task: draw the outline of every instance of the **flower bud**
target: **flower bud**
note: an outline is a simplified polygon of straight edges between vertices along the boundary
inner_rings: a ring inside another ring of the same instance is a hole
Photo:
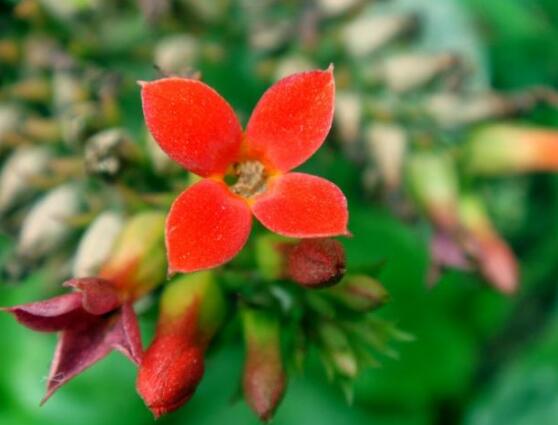
[[[455,66],[458,62],[457,58],[453,55],[448,53],[436,53],[432,54],[416,53],[408,53],[390,57],[382,64],[381,71],[383,79],[389,88],[396,92],[404,92],[418,88],[430,82],[440,74]]]
[[[326,295],[345,307],[352,310],[363,313],[377,309],[384,305],[389,299],[389,294],[385,288],[375,279],[365,275],[349,275],[342,279],[340,283],[324,292]]]
[[[156,46],[154,52],[154,62],[161,71],[167,75],[182,75],[186,72],[191,71],[195,68],[199,57],[199,46],[196,37],[186,34],[179,34],[167,37],[161,40]]]
[[[351,347],[346,333],[338,326],[331,322],[322,322],[319,326],[318,331],[321,342],[323,346],[322,350],[330,362],[335,372],[347,378],[353,378],[357,375],[358,369],[358,360],[355,353]]]
[[[363,101],[362,96],[357,92],[341,91],[336,94],[335,103],[336,101],[336,112],[334,117],[336,130],[340,137],[345,149],[352,155],[356,155],[354,150],[360,134],[363,115]]]
[[[80,198],[78,190],[75,186],[68,184],[54,189],[48,193],[33,206],[23,222],[17,248],[18,257],[31,261],[39,260],[46,255],[56,251],[65,241],[72,231],[66,220],[80,211]]]
[[[130,137],[125,130],[118,128],[110,128],[97,133],[87,140],[85,148],[85,167],[88,173],[106,177],[115,177],[122,169],[125,162],[132,160],[138,157],[138,152]]]
[[[123,226],[123,219],[120,214],[112,211],[106,211],[98,216],[90,225],[80,240],[75,257],[73,261],[73,270],[72,277],[77,278],[95,276],[102,265],[108,260],[115,242],[121,231]]]
[[[259,310],[249,309],[243,309],[242,314],[243,333],[246,345],[246,355],[243,382],[245,400],[262,421],[269,421],[282,399],[286,386],[286,375],[282,362],[280,342],[280,325],[278,319],[270,313]]]
[[[491,125],[474,133],[469,142],[466,154],[466,165],[472,173],[483,175],[497,175],[539,171],[558,171],[558,132],[546,129],[533,127],[525,127],[510,125]]]
[[[320,288],[330,286],[338,282],[344,275],[346,268],[346,261],[344,249],[341,243],[336,240],[327,238],[321,239],[304,239],[299,242],[288,250],[286,272],[287,276],[295,282],[307,288]]]
[[[448,155],[434,152],[424,152],[414,154],[410,157],[407,166],[408,183],[419,206],[439,229],[452,233],[458,226],[459,221],[458,214],[458,182],[453,162]]]
[[[46,172],[51,155],[49,151],[42,147],[20,147],[14,151],[7,159],[0,175],[0,214],[11,208],[22,198],[32,193],[32,188],[29,184],[29,180],[41,176]]]
[[[145,354],[138,373],[137,390],[151,411],[157,417],[177,409],[190,399],[203,375],[204,369],[204,353],[208,344],[223,322],[226,308],[225,302],[221,289],[210,272],[197,272],[177,278],[166,287],[161,298],[159,319],[155,337]]]
[[[469,195],[461,199],[460,204],[461,221],[465,232],[465,246],[472,257],[476,260],[483,275],[496,289],[506,294],[511,294],[516,291],[519,283],[517,260],[509,247],[494,228],[480,200],[473,196]]]
[[[6,92],[13,98],[24,101],[33,102],[46,102],[51,97],[51,87],[47,79],[35,77],[21,80],[7,87],[6,88]]]
[[[99,273],[99,277],[111,280],[132,299],[140,297],[151,291],[154,287],[163,282],[165,278],[166,260],[164,242],[164,235],[165,215],[159,212],[142,212],[132,217],[125,225],[113,248],[109,259],[102,267]]]
[[[407,135],[401,126],[391,124],[376,123],[366,129],[365,139],[368,155],[372,158],[379,170],[380,175],[387,190],[396,190],[400,185],[403,162],[407,148]]]
[[[342,36],[347,50],[352,56],[363,57],[373,53],[386,45],[400,35],[413,28],[415,24],[414,16],[397,14],[385,14],[362,14],[349,23],[344,27]]]

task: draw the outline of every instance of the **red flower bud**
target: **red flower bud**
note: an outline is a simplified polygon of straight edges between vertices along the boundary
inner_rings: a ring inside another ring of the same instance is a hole
[[[346,262],[345,253],[342,244],[335,240],[331,239],[304,239],[288,250],[287,267],[287,276],[300,285],[310,288],[319,288],[333,285],[339,281],[344,275],[346,268]]]
[[[280,346],[280,326],[276,317],[266,312],[246,309],[242,315],[243,328],[246,345],[246,357],[243,382],[244,395],[247,402],[256,414],[264,421],[269,421],[283,396],[286,384],[286,376],[282,362]]]
[[[137,390],[156,418],[177,409],[189,400],[195,391],[204,371],[204,352],[209,342],[222,322],[225,311],[225,302],[220,288],[210,272],[200,272],[181,277],[175,280],[166,287],[161,300],[160,315],[155,338],[145,354],[138,373]]]
[[[506,294],[511,294],[515,292],[519,284],[519,275],[517,261],[512,251],[493,226],[480,200],[472,195],[461,198],[460,207],[462,224],[465,232],[464,239],[465,248],[476,261],[483,276],[499,291]]]

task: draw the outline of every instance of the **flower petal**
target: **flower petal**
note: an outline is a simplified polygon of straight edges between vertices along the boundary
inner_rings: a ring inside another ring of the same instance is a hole
[[[335,86],[333,76],[333,67],[325,71],[319,70],[295,74],[281,80],[267,90],[255,107],[246,129],[246,135],[250,156],[261,157],[272,166],[283,172],[291,170],[304,162],[321,146],[331,127],[334,109]]]
[[[109,312],[120,306],[121,302],[115,289],[111,282],[105,279],[93,277],[87,277],[85,278],[75,278],[64,282],[63,286],[75,288],[82,293],[82,307],[89,313],[96,315],[101,315]]]
[[[106,356],[114,349],[119,350],[136,364],[140,364],[142,356],[141,338],[136,317],[131,304],[124,304],[121,310],[116,311],[112,314],[101,316],[89,315],[61,333],[53,359],[49,375],[46,394],[42,401],[43,404],[64,384]]]
[[[253,212],[260,222],[271,231],[285,236],[305,238],[312,237],[324,237],[348,234],[347,226],[348,218],[347,202],[345,196],[338,187],[329,181],[316,176],[300,173],[289,173],[269,180],[269,189],[257,198],[253,208]]]
[[[142,84],[142,99],[145,121],[151,133],[162,149],[174,160],[188,170],[202,176],[206,176],[224,172],[229,164],[237,158],[242,140],[242,129],[234,112],[228,103],[214,90],[200,81],[182,78],[166,78]]]
[[[167,218],[166,229],[166,240],[169,269],[169,273],[178,272],[191,272],[216,267],[232,259],[242,248],[246,242],[251,228],[251,216],[250,209],[244,201],[231,193],[224,183],[205,179],[185,190],[174,202]]]
[[[88,314],[82,308],[82,293],[74,293],[62,295],[46,300],[1,309],[13,315],[19,323],[33,330],[41,332],[55,332],[66,328]]]

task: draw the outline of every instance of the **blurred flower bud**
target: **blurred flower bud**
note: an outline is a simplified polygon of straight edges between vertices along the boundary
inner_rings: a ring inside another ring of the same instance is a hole
[[[154,61],[157,67],[166,75],[184,75],[196,68],[200,52],[197,39],[193,36],[188,34],[177,34],[162,39],[156,46],[154,52]]]
[[[80,196],[77,188],[71,184],[67,184],[52,190],[42,197],[31,209],[23,222],[17,246],[18,257],[29,261],[37,261],[46,255],[56,251],[65,241],[72,231],[66,220],[80,211]]]
[[[459,62],[455,55],[447,53],[435,53],[431,54],[421,53],[407,53],[388,58],[381,66],[381,74],[383,79],[389,88],[396,92],[404,92],[418,88],[430,82],[436,77],[455,66]]]
[[[97,133],[88,139],[85,146],[85,167],[88,173],[111,178],[116,176],[120,172],[127,161],[132,161],[138,158],[139,154],[136,147],[125,130],[118,128],[110,128]]]
[[[326,16],[330,17],[337,16],[341,15],[350,10],[363,3],[363,0],[318,0],[318,6],[320,11]]]
[[[338,282],[344,275],[346,268],[346,263],[345,252],[342,244],[336,240],[327,238],[321,239],[304,239],[299,242],[288,249],[287,254],[286,274],[288,278],[301,285],[307,288],[320,288],[330,286]]]
[[[19,108],[14,105],[8,104],[0,104],[0,147],[7,143],[15,132],[16,132],[22,118],[22,113]]]
[[[71,105],[61,113],[59,118],[62,132],[62,137],[65,143],[70,146],[76,146],[82,144],[90,130],[98,124],[98,112],[95,104],[91,102],[80,102]]]
[[[20,200],[33,192],[32,188],[29,184],[29,180],[45,174],[48,168],[48,163],[51,156],[50,151],[42,147],[20,147],[14,151],[7,159],[2,169],[0,176],[0,215],[1,215],[16,204]]]
[[[397,14],[364,14],[358,15],[358,16],[344,27],[342,36],[347,50],[352,56],[361,57],[369,55],[380,49],[399,36],[413,28],[416,24],[416,20],[413,16]]]
[[[375,279],[365,275],[350,275],[343,278],[339,284],[325,291],[323,293],[348,309],[363,313],[377,309],[385,304],[389,299],[389,294],[382,284]]]
[[[275,234],[267,233],[257,237],[255,244],[255,248],[256,260],[258,268],[263,277],[269,280],[281,279],[285,275],[286,261],[286,256],[289,249],[295,242]]]
[[[166,286],[161,299],[160,314],[155,337],[145,354],[139,369],[137,381],[137,390],[156,418],[177,409],[189,400],[195,391],[204,371],[204,351],[224,320],[226,307],[222,291],[211,272],[198,272],[179,277]]]
[[[54,39],[50,38],[44,34],[38,35],[31,35],[25,40],[24,49],[24,61],[26,66],[30,69],[37,70],[50,68],[54,65],[56,57],[60,54],[59,47]]]
[[[518,106],[506,98],[490,92],[477,94],[464,97],[451,92],[437,94],[429,98],[425,106],[427,111],[437,123],[439,125],[446,128],[451,128],[463,126],[486,120],[504,116],[516,111]]]
[[[165,214],[158,212],[141,212],[130,218],[125,224],[123,229],[115,243],[108,260],[101,268],[99,277],[113,281],[115,286],[121,288],[129,293],[130,298],[135,299],[143,296],[165,280],[166,262],[164,239]]]
[[[338,325],[332,322],[324,322],[320,323],[318,330],[320,341],[323,347],[321,351],[328,363],[331,362],[331,366],[334,370],[329,373],[334,372],[348,378],[353,378],[357,375],[358,369],[358,360],[353,349],[351,348],[350,343],[346,334]]]
[[[267,421],[271,419],[283,396],[286,385],[286,374],[282,363],[280,339],[280,325],[277,317],[268,312],[247,308],[242,311],[242,320],[244,336],[246,347],[246,357],[244,369],[243,385],[245,400],[262,421]]]
[[[112,211],[106,211],[98,216],[90,225],[80,240],[75,257],[73,261],[73,270],[72,277],[77,278],[95,276],[103,264],[108,260],[115,242],[121,231],[123,226],[123,219],[120,214]]]
[[[15,39],[10,39],[6,38],[0,40],[0,63],[12,65],[16,64],[20,56],[20,47]]]
[[[474,174],[487,175],[498,175],[537,171],[558,171],[558,131],[549,129],[500,124],[488,126],[473,133],[468,145],[465,158],[468,169]]]
[[[54,73],[53,80],[53,103],[55,111],[59,113],[63,112],[67,108],[76,103],[86,101],[88,93],[84,85],[83,79],[78,77],[74,72],[67,70],[61,70]]]
[[[356,156],[355,148],[360,134],[363,112],[363,103],[362,98],[358,92],[338,91],[335,98],[336,106],[336,112],[334,116],[335,124],[336,129],[347,153],[351,156]]]
[[[406,165],[408,183],[418,205],[428,216],[433,223],[440,229],[450,233],[454,232],[457,228],[459,223],[458,210],[458,182],[452,159],[446,154],[434,152],[422,152],[411,155]]]
[[[462,270],[471,270],[472,265],[463,247],[451,236],[439,231],[435,231],[430,241],[430,250],[431,262],[427,278],[427,282],[430,286],[434,286],[440,276],[442,269],[447,268],[452,268]]]
[[[61,129],[58,123],[54,119],[35,116],[31,116],[26,118],[21,127],[21,135],[26,138],[34,141],[43,142],[58,142],[61,135]]]
[[[407,135],[401,127],[395,124],[389,124],[375,123],[367,128],[365,138],[368,155],[375,161],[386,189],[391,190],[395,190],[400,186],[402,167],[407,148]]]
[[[250,26],[249,41],[251,48],[257,51],[270,51],[278,49],[294,34],[292,22],[286,19],[271,21],[262,17],[262,18],[252,21]]]
[[[51,96],[51,87],[48,80],[46,78],[36,77],[31,77],[29,78],[20,80],[5,88],[8,95],[13,98],[18,100],[30,102],[35,102],[39,103],[48,101]]]
[[[461,197],[460,206],[461,223],[465,232],[465,248],[476,261],[482,274],[496,289],[505,294],[513,294],[517,289],[519,284],[518,267],[516,258],[510,248],[493,227],[480,199],[471,195]]]

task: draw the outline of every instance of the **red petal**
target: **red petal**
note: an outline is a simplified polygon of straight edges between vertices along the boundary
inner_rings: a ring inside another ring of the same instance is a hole
[[[313,237],[324,237],[348,234],[347,228],[348,214],[346,198],[338,187],[329,181],[315,176],[299,173],[289,173],[269,180],[269,189],[263,194],[257,197],[253,209],[255,215],[263,225],[272,231],[285,236],[302,238]]]
[[[64,329],[78,321],[84,316],[87,315],[81,307],[82,303],[82,294],[77,292],[52,298],[47,300],[5,308],[3,310],[14,315],[17,321],[21,324],[33,330],[43,332],[54,332]]]
[[[225,171],[228,165],[236,159],[242,139],[242,129],[234,112],[228,103],[214,90],[200,81],[181,78],[165,78],[154,82],[142,83],[142,98],[145,121],[154,138],[167,154],[186,169],[202,176],[207,176]]]
[[[335,86],[333,76],[333,70],[331,66],[327,71],[313,71],[295,74],[281,80],[272,86],[262,97],[253,112],[246,129],[247,141],[251,156],[262,157],[272,166],[284,172],[293,169],[307,160],[321,145],[325,139],[331,127],[334,109]]]
[[[245,202],[231,193],[224,183],[207,179],[199,182],[184,191],[174,202],[167,218],[166,229],[166,240],[169,268],[169,272],[191,272],[216,267],[232,259],[242,248],[246,242],[251,228],[251,215],[250,210]]]
[[[82,294],[82,307],[88,312],[95,315],[101,315],[109,312],[119,307],[121,303],[114,287],[110,281],[100,278],[90,277],[92,278],[77,278],[66,281],[63,285],[67,287],[72,287],[79,290]]]

